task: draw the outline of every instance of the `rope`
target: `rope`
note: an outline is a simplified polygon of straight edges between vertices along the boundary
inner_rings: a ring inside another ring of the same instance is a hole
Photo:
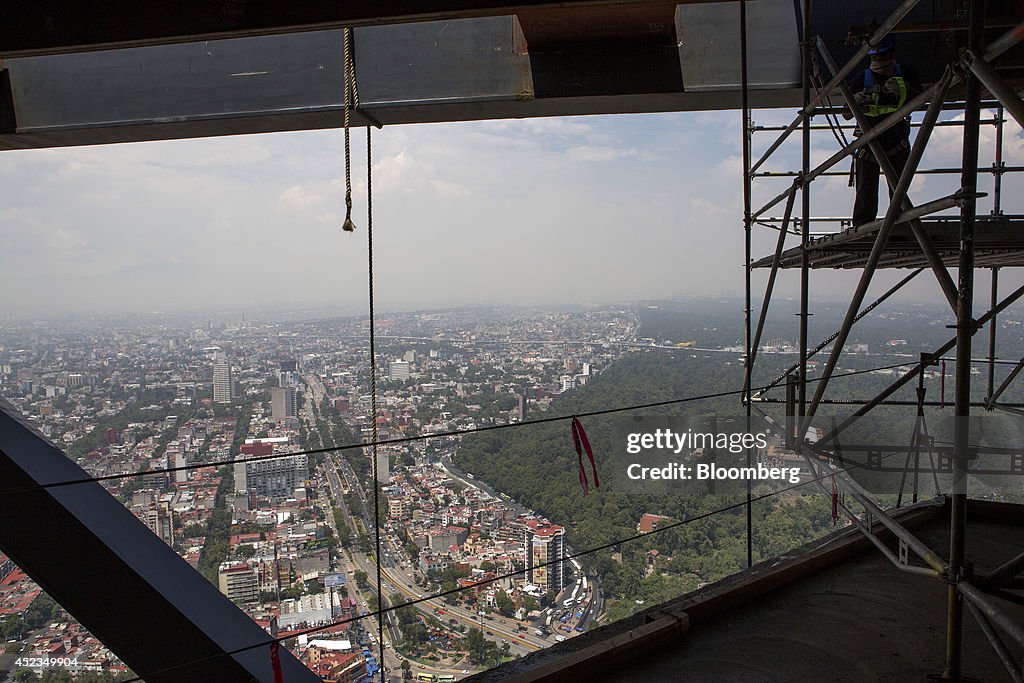
[[[375,348],[375,315],[373,231],[372,212],[372,157],[371,128],[367,125],[367,222],[368,244],[368,273],[370,381],[371,397],[371,457],[374,510],[374,528],[376,555],[376,589],[379,607],[384,607],[385,599],[382,592],[380,512],[379,501],[380,482],[378,480],[378,441],[379,437],[378,418],[377,385],[376,379],[377,371]],[[381,681],[384,681],[385,656],[384,645],[384,618],[378,618],[378,643],[380,651],[380,669]]]
[[[346,27],[343,31],[343,81],[344,85],[343,106],[345,173],[346,194],[345,198],[346,208],[346,216],[342,227],[343,231],[352,232],[356,229],[352,219],[352,194],[351,171],[350,142],[350,120],[351,108],[359,106],[358,93],[355,76],[354,61],[351,52],[351,29]]]

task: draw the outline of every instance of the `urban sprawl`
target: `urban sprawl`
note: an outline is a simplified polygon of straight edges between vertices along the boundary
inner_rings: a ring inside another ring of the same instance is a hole
[[[519,421],[544,412],[558,395],[590,380],[638,340],[636,311],[614,306],[572,312],[471,310],[397,315],[377,323],[377,418],[373,422],[367,321],[361,319],[293,322],[173,322],[173,318],[105,322],[7,323],[0,338],[0,393],[93,476],[132,475],[102,482],[133,514],[269,632],[273,620],[286,645],[325,681],[359,681],[381,669],[416,680],[449,681],[579,634],[604,617],[599,583],[566,555],[565,529],[451,465],[460,437],[446,433]],[[24,643],[19,660],[38,674],[55,661],[67,672],[128,673],[123,664],[62,610],[7,558],[0,555],[0,618],[7,643]],[[376,610],[448,591],[452,593],[384,613],[384,661],[380,662]],[[374,464],[365,442],[425,437],[379,446]],[[380,524],[380,595],[377,591],[376,531]],[[373,517],[375,486],[381,510]]]

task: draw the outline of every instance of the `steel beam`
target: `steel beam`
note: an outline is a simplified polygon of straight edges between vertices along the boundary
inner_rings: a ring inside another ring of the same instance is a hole
[[[818,443],[823,444],[834,438],[849,426],[853,421],[869,412],[875,407],[883,403],[890,396],[907,383],[916,377],[921,370],[921,364],[916,364],[910,370],[864,405],[828,434],[823,437]],[[975,332],[983,326],[995,315],[1001,312],[1018,300],[1024,295],[1024,286],[1021,286],[1008,295],[999,305],[978,319],[973,331]],[[957,338],[953,337],[931,355],[935,358],[939,358],[955,347]]]
[[[924,269],[918,268],[905,277],[860,312],[856,317],[855,322],[860,320],[917,276]],[[800,368],[800,363],[791,366],[784,372],[777,377],[764,389],[757,394],[758,398],[776,386],[792,373]],[[807,358],[812,357],[825,348],[840,335],[837,329],[807,354]]]
[[[779,262],[783,250],[795,197],[795,195],[791,195],[787,203],[782,225],[780,229],[773,260],[760,311],[757,325],[751,345],[748,351],[749,363],[752,368],[760,343],[779,267]],[[751,267],[750,255],[748,252],[747,277],[749,283]],[[746,373],[744,389],[750,388],[750,373]],[[748,402],[751,397],[747,396]]]
[[[750,215],[751,203],[751,175],[750,171],[751,143],[748,68],[746,0],[740,0],[739,5],[740,31],[742,141],[744,227],[745,237],[745,328],[746,358],[742,399],[745,406],[747,422],[746,427],[749,431],[752,414],[752,406],[750,398],[751,380],[756,349],[752,346],[751,327],[751,298],[752,224]],[[752,483],[748,480],[746,484],[746,534],[747,568],[753,567]],[[779,246],[776,251],[777,259],[781,252],[781,245],[785,239],[786,226],[784,224],[779,236]],[[752,454],[749,446],[746,450],[746,464],[749,468],[752,464]],[[763,325],[764,308],[759,328]],[[774,286],[774,276],[769,286]]]
[[[954,422],[953,487],[951,495],[949,557],[950,571],[947,604],[946,663],[944,677],[954,681],[962,680],[963,603],[956,585],[964,579],[964,562],[966,549],[967,487],[970,436],[971,364],[972,338],[977,329],[973,317],[976,199],[969,197],[961,206],[960,247],[958,266],[958,292],[956,324],[956,350]],[[978,79],[966,76],[965,121],[963,136],[961,187],[968,195],[976,190],[979,143],[980,87]],[[984,0],[970,0],[968,48],[976,50],[980,47],[984,29]]]
[[[820,89],[812,100],[809,95],[809,71],[810,65],[806,62],[809,55],[807,48],[810,37],[810,2],[804,2],[802,10],[804,54],[805,93],[801,112],[768,149],[750,170],[751,173],[755,172],[801,124],[807,125],[806,117],[810,116],[828,93],[848,76],[859,64],[871,48],[877,44],[918,4],[919,0],[904,0],[886,20],[879,26],[858,51],[839,71],[834,71],[834,77]]]
[[[973,615],[992,645],[1014,683],[1024,683],[1024,677],[1013,656],[1009,651],[995,630],[990,620],[973,603],[967,602]]]
[[[986,594],[966,580],[961,580],[955,588],[965,598],[974,605],[994,624],[998,626],[1014,639],[1020,646],[1024,646],[1024,628],[989,598]]]
[[[803,418],[800,433],[804,433],[825,392],[844,345],[885,248],[890,233],[922,157],[935,122],[938,118],[940,106],[952,77],[951,70],[947,71],[939,85],[939,96],[931,102],[920,130],[911,148],[908,160],[896,185],[882,225],[879,230],[855,291],[826,366],[816,387],[814,396]],[[869,126],[847,86],[841,83],[841,90],[852,112],[867,130]],[[875,154],[879,162],[886,158],[884,152],[879,146]]]
[[[991,93],[1016,120],[1020,125],[1024,126],[1024,103],[1013,88],[1000,76],[996,72],[987,61],[970,50],[966,50],[964,61],[974,75]]]
[[[994,386],[995,361],[997,328],[998,316],[993,316],[989,323],[989,346],[987,395],[987,402],[993,402]],[[998,300],[998,267],[991,268],[990,307],[994,308]]]
[[[800,114],[801,124],[801,181],[799,186],[801,194],[800,279],[800,303],[798,340],[799,352],[798,416],[796,423],[800,425],[806,410],[807,400],[807,359],[809,313],[809,280],[810,260],[808,249],[810,238],[810,189],[809,185],[811,118],[813,107],[810,97],[811,81],[811,60],[813,55],[810,38],[812,0],[804,0],[802,10],[801,44],[802,62],[802,99],[803,107]],[[884,26],[891,29],[900,19],[891,17]],[[906,11],[916,3],[903,2],[899,8],[906,7]],[[797,444],[801,443],[803,432],[798,430]],[[885,37],[883,32],[878,39]]]
[[[938,283],[951,308],[955,309],[957,294],[956,288],[941,258],[936,251],[927,233],[919,220],[911,220],[910,227],[935,276]],[[935,84],[933,97],[926,112],[915,142],[915,148],[922,135],[926,142],[936,123],[947,93],[953,82],[954,76],[952,68],[947,68],[942,78]],[[872,153],[885,176],[889,187],[897,188],[903,169],[895,169],[876,138],[868,142]],[[853,101],[847,85],[842,83],[840,88],[859,124],[865,132],[870,128],[860,109]],[[893,204],[906,210],[914,209],[905,192],[898,200],[894,189],[890,204],[890,211]],[[824,42],[819,38],[817,43],[819,51],[831,70],[834,68],[834,62]],[[915,172],[920,160],[914,164]]]
[[[1024,358],[1022,358],[1015,366],[1003,381],[995,392],[991,393],[985,404],[986,409],[991,410],[995,404],[999,397],[1012,382],[1024,367]]]
[[[269,653],[270,636],[98,484],[92,481],[52,488],[46,485],[89,478],[89,474],[32,427],[12,405],[0,399],[0,492],[5,502],[0,508],[0,547],[25,572],[138,675],[150,683],[229,681],[274,682]],[[286,680],[311,683],[320,679],[285,649],[279,655]],[[154,633],[160,637],[140,637],[140,633]]]

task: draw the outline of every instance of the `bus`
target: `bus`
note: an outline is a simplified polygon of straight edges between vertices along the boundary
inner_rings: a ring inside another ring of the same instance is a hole
[[[456,681],[456,677],[451,674],[437,675],[437,683],[453,683]]]
[[[431,673],[421,672],[417,674],[417,680],[422,681],[426,683],[436,683],[438,679],[436,675]]]

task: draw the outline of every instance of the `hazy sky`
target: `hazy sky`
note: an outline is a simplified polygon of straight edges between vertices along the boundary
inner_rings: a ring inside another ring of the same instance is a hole
[[[374,224],[378,301],[382,308],[473,303],[558,303],[743,293],[743,245],[738,111],[398,126],[374,132]],[[69,311],[152,310],[320,304],[358,305],[366,302],[366,198],[365,131],[353,131],[356,234],[343,234],[344,193],[341,131],[326,131],[1,153],[0,164],[0,314],[48,314]],[[812,209],[815,215],[848,215],[854,196],[843,177],[817,182]],[[960,130],[938,128],[924,166],[959,166]],[[847,297],[855,275],[813,272],[812,283],[817,299]],[[917,180],[910,195],[918,204],[951,191],[959,177],[934,176]],[[1007,164],[1024,165],[1024,136],[1013,122],[1005,132]],[[1023,183],[1009,175],[1004,184],[1004,211],[1024,214]],[[783,179],[756,182],[755,209],[787,185]],[[798,135],[770,168],[797,168]],[[937,301],[934,284],[923,276],[908,298]],[[756,228],[755,257],[769,253],[776,233]],[[758,124],[788,123],[792,112],[754,112]],[[815,138],[815,158],[824,158],[837,148],[830,134]],[[982,132],[983,164],[991,163],[993,130]],[[796,272],[780,277],[780,294],[794,295]],[[755,137],[755,151],[768,145],[772,133]],[[881,278],[875,292],[902,273]]]

